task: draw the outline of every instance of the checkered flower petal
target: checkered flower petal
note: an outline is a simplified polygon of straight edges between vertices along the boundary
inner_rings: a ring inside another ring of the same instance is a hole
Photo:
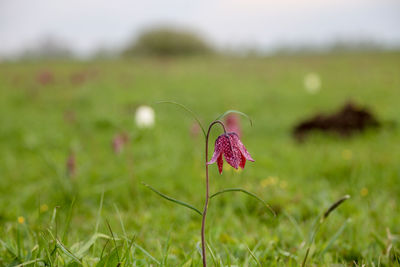
[[[254,161],[240,140],[236,133],[230,132],[231,133],[222,134],[216,139],[214,153],[211,160],[207,163],[208,165],[217,162],[220,174],[222,173],[223,161],[223,156],[227,163],[236,169],[239,167],[244,168],[247,160]]]

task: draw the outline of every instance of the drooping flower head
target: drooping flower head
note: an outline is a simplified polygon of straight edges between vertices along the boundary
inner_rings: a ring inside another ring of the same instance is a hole
[[[254,161],[240,140],[237,134],[233,132],[228,132],[230,133],[223,134],[218,137],[215,142],[215,146],[214,153],[211,160],[207,164],[209,165],[213,163],[217,162],[218,167],[220,175],[222,173],[223,165],[223,157],[225,158],[226,162],[236,169],[239,167],[244,168],[247,160],[255,162]]]

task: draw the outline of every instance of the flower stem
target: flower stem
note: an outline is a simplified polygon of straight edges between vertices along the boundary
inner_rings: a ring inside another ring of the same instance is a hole
[[[226,130],[224,125],[221,121],[217,120],[211,123],[208,129],[205,142],[205,160],[206,180],[206,196],[204,208],[202,215],[201,237],[202,247],[202,253],[203,267],[207,267],[206,252],[205,231],[205,225],[208,206],[209,196],[209,180],[208,163],[207,165],[208,159],[208,142],[210,133],[212,126],[216,124],[220,124],[223,128],[225,134],[226,134]]]

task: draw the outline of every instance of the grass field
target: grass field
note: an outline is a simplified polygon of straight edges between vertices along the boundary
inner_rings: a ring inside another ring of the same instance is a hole
[[[95,62],[1,63],[0,71],[0,266],[13,266],[26,262],[23,266],[117,266],[118,262],[123,266],[200,266],[200,215],[165,200],[144,187],[141,182],[149,184],[163,193],[191,204],[201,210],[204,202],[204,141],[202,135],[195,136],[189,132],[194,122],[180,107],[155,102],[162,100],[177,101],[189,107],[207,124],[229,108],[246,112],[254,122],[253,128],[244,118],[241,122],[244,143],[256,162],[248,164],[243,171],[238,172],[229,167],[220,176],[214,163],[210,168],[211,191],[241,187],[256,194],[272,206],[277,213],[275,218],[256,200],[238,192],[227,193],[211,200],[207,220],[208,261],[210,266],[299,266],[304,258],[315,220],[336,200],[347,194],[352,197],[333,212],[320,228],[311,247],[307,264],[315,266],[362,266],[400,266],[400,128],[388,122],[382,129],[370,131],[345,139],[330,135],[315,134],[304,143],[298,144],[291,135],[292,127],[300,120],[320,111],[327,112],[335,110],[349,99],[369,107],[383,121],[400,123],[400,53],[350,54],[255,58],[194,58],[161,60],[141,59],[129,61]],[[152,129],[138,129],[133,122],[135,107],[144,104],[154,106],[157,121]],[[303,87],[303,76],[310,72],[317,72],[323,81],[320,92],[310,95]],[[111,147],[112,137],[121,132],[128,133],[129,141],[122,153],[116,156]],[[76,174],[67,176],[66,161],[72,153],[76,159]],[[217,126],[213,132],[210,150],[221,131]]]

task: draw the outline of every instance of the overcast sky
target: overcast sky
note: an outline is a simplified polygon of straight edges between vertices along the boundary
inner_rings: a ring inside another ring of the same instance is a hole
[[[230,47],[253,46],[269,49],[279,44],[325,44],[338,39],[345,40],[363,40],[370,39],[390,45],[400,45],[400,0],[197,0],[48,0],[0,0],[0,55],[9,55],[32,45],[45,36],[55,36],[65,40],[70,47],[82,54],[89,54],[101,45],[109,47],[120,47],[137,34],[145,27],[163,24],[182,25],[196,30],[219,47],[232,46]]]

